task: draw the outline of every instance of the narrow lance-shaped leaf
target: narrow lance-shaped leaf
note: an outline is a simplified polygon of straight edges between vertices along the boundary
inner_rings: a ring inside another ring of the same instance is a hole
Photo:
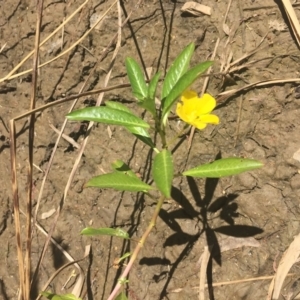
[[[174,170],[172,156],[171,152],[165,149],[159,153],[155,156],[153,164],[153,178],[157,187],[162,193],[165,197],[170,198],[171,196],[171,190],[173,178]]]
[[[178,81],[163,101],[163,110],[162,114],[164,123],[166,122],[167,116],[171,108],[174,103],[183,92],[184,91],[204,72],[212,65],[212,61],[207,61],[197,65],[185,73]]]
[[[148,87],[147,98],[142,102],[138,102],[138,105],[150,112],[154,117],[156,117],[156,113],[155,96],[158,83],[160,76],[161,73],[159,71],[151,80]]]
[[[119,295],[118,293],[118,296],[114,299],[117,300],[128,300],[128,299],[126,295],[122,290]]]
[[[129,126],[124,127],[137,138],[152,148],[156,147],[155,146],[148,132],[145,128],[139,127]]]
[[[142,192],[146,192],[154,188],[152,188],[152,187],[142,181],[138,178],[132,177],[126,174],[119,172],[112,172],[114,173],[110,173],[101,175],[94,177],[86,183],[85,187],[111,188],[121,191]]]
[[[129,239],[129,234],[125,231],[120,228],[98,228],[98,229],[87,227],[88,228],[84,228],[81,232],[82,235],[91,236],[101,235],[105,235],[119,237],[125,239]]]
[[[174,61],[166,75],[164,81],[162,89],[162,99],[163,99],[168,96],[168,95],[180,78],[188,69],[190,61],[191,58],[194,52],[195,47],[194,43],[191,43],[180,53]]]
[[[148,99],[150,99],[154,101],[155,101],[155,98],[157,87],[159,81],[160,75],[161,77],[161,72],[159,72],[154,75],[154,76],[151,80],[148,87]]]
[[[148,129],[142,128],[144,127],[132,126],[128,126],[124,127],[131,133],[133,133],[133,134],[145,137],[150,138],[150,136],[147,130]]]
[[[89,107],[79,110],[74,111],[68,114],[67,117],[69,120],[86,121],[93,121],[107,124],[111,125],[132,126],[136,126],[146,128],[150,127],[148,123],[136,116],[128,112],[117,109],[114,109],[109,107],[105,107],[101,106],[102,107]]]
[[[112,167],[115,171],[120,172],[129,176],[132,177],[138,178],[138,177],[130,168],[126,163],[121,160],[117,160],[112,163]]]
[[[189,170],[183,172],[183,176],[199,177],[206,178],[218,178],[226,176],[236,175],[246,171],[257,169],[262,167],[264,165],[260,161],[249,159],[238,158],[234,157],[235,158],[226,158],[217,160],[211,163],[205,164]]]
[[[141,127],[129,126],[125,126],[125,128],[137,138],[152,148],[154,148],[155,147],[152,141],[148,132],[146,128]],[[123,111],[133,114],[131,110],[128,107],[121,103],[113,101],[106,101],[105,103],[107,107],[113,108],[114,109]],[[146,105],[147,100],[147,98],[144,102],[139,102],[141,103],[145,103]]]
[[[144,75],[140,67],[136,61],[132,58],[131,57],[127,57],[125,61],[125,65],[126,67],[127,73],[132,89],[134,95],[138,100],[143,101],[147,96],[147,87],[146,83],[144,79]]]
[[[146,99],[142,102],[138,102],[138,105],[143,108],[150,112],[153,116],[156,116],[156,114],[155,101],[149,98]]]
[[[111,109],[119,110],[127,112],[131,114],[133,114],[133,112],[125,105],[119,102],[113,101],[106,101],[105,103],[106,107],[113,108]]]
[[[131,254],[132,253],[128,252],[126,253],[119,258],[117,262],[118,263],[122,262],[122,261],[131,256]]]
[[[79,298],[72,294],[67,294],[61,295],[49,292],[41,292],[41,296],[42,295],[48,299],[55,300],[82,300],[82,298]]]

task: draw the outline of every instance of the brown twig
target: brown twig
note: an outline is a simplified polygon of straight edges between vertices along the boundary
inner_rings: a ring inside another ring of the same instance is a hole
[[[115,90],[121,88],[126,88],[131,86],[128,83],[124,84],[116,85],[89,91],[72,95],[53,102],[51,102],[42,106],[29,111],[22,114],[14,118],[15,121],[22,119],[29,116],[34,113],[43,111],[44,110],[57,105],[79,98],[97,94],[104,92]]]
[[[210,286],[215,287],[220,287],[228,285],[239,284],[247,282],[259,281],[266,280],[272,280],[274,277],[274,275],[270,275],[272,276],[264,276],[252,278],[236,280],[213,283],[208,286],[208,284],[205,284],[206,289],[207,288]],[[171,293],[178,293],[182,291],[183,289],[184,288],[179,288],[168,292]],[[289,277],[297,275],[296,273],[290,273],[285,277]],[[195,287],[192,287],[193,290],[199,290],[199,286]]]
[[[207,270],[207,266],[209,261],[210,255],[209,247],[207,246],[205,246],[201,261],[200,273],[199,280],[199,300],[205,300],[205,283]]]
[[[32,177],[33,161],[34,132],[35,126],[35,114],[32,114],[29,119],[29,132],[28,136],[29,140],[28,168],[27,181],[27,203],[26,212],[27,234],[27,241],[25,259],[25,267],[26,271],[25,276],[25,284],[24,299],[30,299],[31,269],[31,254],[32,232],[31,222],[32,216],[32,191],[33,181]],[[37,3],[37,19],[36,26],[35,45],[33,61],[32,84],[30,110],[34,110],[36,103],[36,95],[38,71],[38,59],[39,53],[40,35],[40,31],[42,20],[43,4],[43,0],[39,0]]]
[[[19,274],[20,288],[19,299],[21,299],[25,289],[25,273],[23,256],[22,249],[22,245],[20,233],[21,232],[20,215],[19,197],[18,192],[17,174],[16,165],[16,136],[15,123],[13,119],[9,122],[10,134],[10,152],[11,162],[12,184],[13,203],[14,211],[14,216],[16,236],[17,246],[17,251],[19,270]]]
[[[122,286],[125,282],[128,274],[131,269],[132,266],[137,257],[145,242],[153,227],[155,227],[157,218],[161,208],[166,197],[162,196],[161,196],[156,205],[155,211],[149,224],[147,228],[135,249],[134,250],[128,263],[125,269],[119,279],[118,282],[108,298],[108,300],[113,300]]]
[[[2,78],[0,78],[0,83],[23,75],[28,73],[32,71],[33,70],[27,70],[23,72],[13,75],[34,53],[34,50],[33,50],[18,64],[14,67],[12,71],[4,77]],[[44,44],[53,36],[81,10],[89,1],[90,0],[87,0],[73,12],[71,16],[70,16],[48,36],[40,43],[39,47],[40,47]]]

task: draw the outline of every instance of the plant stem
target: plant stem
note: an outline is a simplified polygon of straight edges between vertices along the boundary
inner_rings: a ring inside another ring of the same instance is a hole
[[[165,129],[163,125],[162,128],[159,126],[157,128],[159,134],[161,138],[162,145],[162,149],[167,149],[167,145],[166,138]]]
[[[160,210],[165,199],[165,196],[161,195],[158,201],[154,212],[151,220],[147,228],[142,237],[138,243],[132,254],[130,259],[125,269],[119,279],[118,282],[109,297],[108,300],[112,300],[116,297],[117,293],[121,287],[123,282],[126,282],[126,278],[133,264],[136,259],[138,254],[144,245],[145,242],[148,236],[153,228],[156,224],[156,221]]]

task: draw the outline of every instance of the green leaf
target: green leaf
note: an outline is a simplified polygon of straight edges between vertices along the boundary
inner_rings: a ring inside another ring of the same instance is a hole
[[[190,60],[194,52],[195,47],[194,43],[190,43],[177,57],[174,61],[166,75],[164,81],[162,89],[162,99],[163,99],[168,96],[168,95],[178,81],[184,73],[188,70],[189,66]]]
[[[111,188],[122,191],[140,192],[146,192],[154,188],[152,188],[152,187],[142,181],[138,178],[132,177],[120,172],[112,172],[114,173],[110,173],[101,175],[94,177],[86,183],[86,187],[110,188]]]
[[[155,147],[152,141],[148,132],[145,128],[141,127],[129,126],[125,126],[125,128],[137,138],[152,148],[154,148]],[[124,111],[129,113],[133,115],[133,114],[130,109],[126,106],[120,103],[112,101],[106,101],[106,106],[107,106],[114,109]],[[140,102],[141,104],[145,103],[145,104],[149,102],[147,99],[143,102]]]
[[[150,138],[150,136],[148,132],[145,128],[141,127],[133,126],[126,126],[125,128],[131,133],[135,135],[137,135],[145,137]]]
[[[54,293],[48,292],[41,292],[41,295],[45,296],[47,299],[56,300],[82,300],[82,298],[78,298],[72,294],[59,295]]]
[[[156,113],[155,100],[153,100],[149,98],[146,99],[142,102],[138,102],[138,105],[143,108],[150,112],[153,116],[156,116]]]
[[[147,97],[144,101],[140,102],[138,102],[138,105],[143,108],[150,112],[155,118],[156,114],[155,97],[155,96],[158,83],[161,73],[162,72],[158,72],[151,80],[149,84],[147,93]]]
[[[132,253],[128,252],[126,253],[118,259],[118,263],[119,263],[132,255],[130,254]]]
[[[144,128],[140,127],[138,127],[126,126],[125,128],[137,138],[152,148],[156,147],[155,146],[148,132]]]
[[[156,185],[165,197],[170,198],[171,196],[171,190],[173,178],[174,170],[171,152],[165,149],[159,153],[155,156],[153,164],[153,178]]]
[[[188,71],[181,77],[180,78],[172,89],[163,101],[163,111],[162,113],[164,124],[165,122],[168,114],[171,109],[172,106],[179,96],[204,72],[211,66],[213,62],[209,61],[207,61],[197,65]]]
[[[107,124],[111,125],[132,126],[136,126],[146,128],[150,127],[148,123],[136,116],[128,112],[117,109],[115,109],[108,107],[100,106],[102,107],[88,107],[80,110],[74,111],[68,114],[67,117],[69,120],[86,121],[93,121]]]
[[[121,103],[114,101],[106,101],[105,103],[106,107],[109,107],[116,110],[119,110],[127,112],[131,114],[133,114],[131,110],[128,107]]]
[[[155,99],[155,98],[157,87],[159,81],[160,75],[161,77],[161,72],[159,72],[154,75],[154,76],[151,80],[148,87],[148,99],[153,100],[154,103]]]
[[[141,127],[129,126],[124,127],[131,133],[135,135],[136,137],[137,138],[141,140],[152,148],[154,147],[154,145],[147,130],[145,128]],[[105,105],[111,108],[127,112],[131,114],[133,114],[131,110],[126,106],[120,103],[112,101],[106,101]],[[146,103],[147,99],[146,101],[139,103]]]
[[[143,101],[147,96],[147,87],[146,83],[144,79],[144,75],[140,67],[136,61],[132,58],[131,57],[127,57],[125,61],[125,65],[126,67],[127,73],[132,89],[132,91],[134,95],[139,101]]]
[[[88,228],[84,228],[81,232],[82,235],[90,236],[101,235],[106,235],[111,236],[120,237],[124,239],[129,239],[129,236],[127,232],[119,228],[113,229],[115,228],[98,228],[98,229],[87,227]]]
[[[183,176],[199,177],[208,178],[218,178],[226,176],[236,175],[243,172],[260,168],[264,165],[262,163],[256,160],[239,158],[233,157],[235,158],[226,158],[217,160],[211,163],[205,164],[189,170],[183,172]]]
[[[125,293],[123,291],[114,299],[117,300],[128,300],[128,299]]]
[[[118,172],[120,172],[129,176],[132,177],[138,178],[138,177],[130,168],[126,163],[121,160],[117,160],[112,163],[112,168]]]

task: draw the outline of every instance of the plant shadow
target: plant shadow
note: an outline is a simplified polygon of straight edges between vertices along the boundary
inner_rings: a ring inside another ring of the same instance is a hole
[[[191,201],[184,195],[182,191],[175,187],[172,188],[172,199],[178,203],[180,208],[170,212],[162,209],[159,214],[160,218],[175,232],[164,241],[164,247],[169,247],[181,245],[186,245],[176,260],[176,261],[169,264],[170,268],[166,281],[160,295],[160,300],[167,296],[167,288],[174,273],[180,263],[189,253],[201,235],[205,234],[206,243],[209,247],[211,260],[207,269],[207,282],[209,286],[210,299],[214,299],[213,295],[213,291],[211,287],[212,281],[212,262],[214,261],[221,266],[222,262],[221,250],[216,233],[220,233],[228,236],[244,238],[254,236],[263,232],[262,228],[246,225],[235,225],[235,219],[239,216],[238,209],[238,205],[235,201],[239,194],[229,194],[218,198],[213,201],[213,198],[219,179],[215,178],[207,178],[205,183],[204,196],[200,193],[197,182],[191,177],[187,177],[187,183],[195,205],[192,205]],[[201,224],[201,228],[196,234],[192,235],[183,231],[180,225],[177,221],[179,219],[195,219]],[[210,216],[212,213],[216,214],[216,218],[223,220],[226,224],[212,229]],[[215,159],[222,158],[219,153]],[[141,262],[146,262],[148,258],[144,258]]]

